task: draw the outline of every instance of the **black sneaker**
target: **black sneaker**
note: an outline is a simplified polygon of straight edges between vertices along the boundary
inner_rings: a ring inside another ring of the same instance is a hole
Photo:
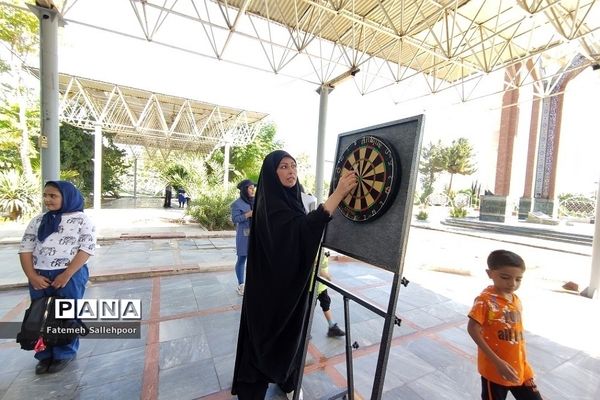
[[[49,366],[50,366],[52,362],[52,358],[48,358],[39,361],[35,368],[35,373],[36,375],[40,374],[44,374],[48,372]]]
[[[337,323],[336,323],[328,329],[327,336],[330,337],[338,337],[345,336],[345,332],[340,328],[339,327]]]
[[[73,359],[73,358],[69,359],[57,359],[53,360],[48,369],[48,373],[55,373],[60,371],[66,368],[68,364],[70,364]]]

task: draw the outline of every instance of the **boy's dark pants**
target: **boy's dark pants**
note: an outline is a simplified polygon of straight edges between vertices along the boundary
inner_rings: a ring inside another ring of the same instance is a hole
[[[482,384],[482,400],[505,400],[509,391],[510,391],[516,400],[543,400],[532,378],[520,386],[503,386],[492,382],[481,376]]]
[[[319,293],[317,298],[321,307],[324,313],[330,310],[331,300],[330,296],[328,294],[327,289],[325,289],[320,293]]]

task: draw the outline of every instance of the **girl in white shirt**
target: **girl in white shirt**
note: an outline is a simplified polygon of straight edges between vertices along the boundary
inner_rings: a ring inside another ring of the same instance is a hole
[[[94,225],[83,211],[84,199],[80,191],[68,181],[48,181],[43,190],[44,205],[49,211],[34,218],[29,224],[23,236],[19,251],[21,266],[28,279],[31,300],[49,296],[58,296],[69,299],[82,299],[89,276],[86,261],[95,252],[96,238]],[[37,374],[58,372],[63,369],[75,358],[79,345],[79,338],[67,345],[50,347],[35,354],[38,363],[35,370]]]

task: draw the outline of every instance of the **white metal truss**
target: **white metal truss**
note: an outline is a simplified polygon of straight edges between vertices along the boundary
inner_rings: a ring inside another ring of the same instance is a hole
[[[552,59],[544,58],[540,55],[531,58],[524,62],[512,65],[513,69],[507,68],[501,71],[494,71],[491,75],[497,76],[493,81],[497,83],[493,86],[485,85],[485,76],[478,75],[462,81],[460,85],[445,86],[440,91],[453,89],[459,102],[465,102],[477,100],[487,97],[500,94],[507,90],[518,88],[534,87],[531,93],[536,98],[543,98],[562,94],[564,89],[560,91],[554,90],[558,83],[562,82],[563,78],[571,74],[577,74],[589,66],[588,61],[580,54],[576,54],[570,56]],[[394,99],[396,104],[409,102],[421,97],[421,95],[403,96],[399,90]],[[417,75],[408,83],[418,79],[427,80]],[[506,71],[510,71],[509,79],[506,75]],[[398,84],[398,89],[403,85]]]
[[[587,65],[600,62],[600,50],[596,39],[600,32],[600,0],[128,0],[132,24],[137,24],[143,38],[154,43],[320,84],[348,71],[361,70],[354,80],[358,90],[364,94],[412,79],[423,80],[428,93],[435,93],[453,87],[460,87],[459,92],[468,93],[481,77],[519,62],[523,62],[564,46],[588,56]],[[127,31],[117,26],[107,28],[105,21],[95,21],[93,15],[76,13],[78,3],[68,2],[69,8],[63,10],[67,22],[86,24],[136,37],[129,24]]]
[[[220,106],[183,98],[154,93],[142,90],[63,74],[59,74],[60,107],[60,120],[81,128],[93,130],[96,125],[100,124],[103,131],[115,133],[114,141],[123,144],[144,146],[150,155],[152,148],[158,148],[167,155],[174,150],[195,152],[201,155],[210,154],[214,149],[227,143],[233,146],[245,145],[251,142],[257,133],[266,114]]]

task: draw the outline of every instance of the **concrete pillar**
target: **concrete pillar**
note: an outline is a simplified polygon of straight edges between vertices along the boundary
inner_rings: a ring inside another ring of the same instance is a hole
[[[600,286],[600,179],[599,182],[599,186],[596,197],[595,224],[592,254],[592,263],[589,286],[580,294],[587,297],[596,299],[600,298],[599,294]]]
[[[138,168],[137,167],[138,163],[138,159],[136,156],[134,159],[134,165],[133,188],[133,192],[134,204],[137,197],[137,172]]]
[[[326,122],[329,93],[334,89],[331,85],[323,84],[317,91],[320,96],[319,110],[318,133],[316,167],[315,194],[317,198],[317,204],[321,204],[323,202],[324,176],[324,165],[325,161],[324,157],[326,129]]]
[[[599,181],[599,187],[596,196],[597,198],[595,214],[595,227],[592,254],[592,263],[589,286],[581,293],[584,296],[591,298],[599,299],[600,283],[600,178]],[[596,72],[598,81],[600,82],[600,64],[597,64],[592,67]]]
[[[230,147],[230,143],[226,142],[224,147],[224,151],[223,170],[224,168],[223,184],[224,190],[227,191],[229,186],[229,169]]]
[[[571,72],[559,75],[557,79],[551,79],[544,84],[553,88],[542,101],[542,110],[540,131],[537,152],[537,160],[534,183],[534,200],[533,209],[553,217],[557,216],[557,207],[555,207],[555,187],[561,123],[564,98],[563,94],[568,83],[580,73],[582,69],[577,69]],[[567,68],[572,69],[587,61],[584,56],[580,55],[573,60]]]
[[[49,9],[28,4],[29,9],[38,16],[40,23],[40,62],[41,110],[41,133],[39,147],[41,158],[42,186],[47,181],[60,179],[60,142],[58,112],[59,105],[57,37],[59,22],[63,23],[60,15],[56,9]]]
[[[510,188],[515,137],[518,128],[519,116],[519,87],[510,89],[519,79],[519,71],[520,63],[506,68],[505,75],[505,90],[502,101],[502,106],[498,144],[495,185],[494,196],[485,195],[480,197],[480,213],[479,219],[483,221],[504,222],[512,215],[512,205],[508,198],[510,192]]]
[[[495,188],[494,194],[497,196],[508,196],[510,193],[510,188],[515,137],[517,132],[519,119],[519,88],[506,89],[512,82],[518,81],[519,77],[518,70],[521,64],[517,64],[507,68],[505,74],[505,88],[506,90],[503,96],[499,135],[498,152],[497,158]]]
[[[556,165],[560,132],[560,125],[562,113],[563,95],[561,94],[555,96],[547,97],[542,100],[542,114],[535,176],[534,189],[534,211],[541,212],[550,216],[555,217],[555,212],[554,202],[555,192],[554,194],[556,171]]]
[[[529,137],[527,154],[526,169],[526,173],[523,191],[523,197],[531,198],[533,191],[533,181],[535,166],[539,124],[541,100],[539,98],[535,98],[532,103]]]
[[[102,134],[102,127],[99,123],[95,125],[94,134],[94,174],[93,207],[96,211],[101,209],[102,190],[102,166],[103,162],[102,149],[103,145]]]
[[[529,137],[526,164],[526,173],[523,191],[523,194],[519,201],[518,219],[527,219],[529,213],[532,209],[533,202],[532,198],[533,186],[533,179],[535,167],[539,125],[541,100],[535,96],[532,102]],[[535,75],[535,71],[531,72]]]

